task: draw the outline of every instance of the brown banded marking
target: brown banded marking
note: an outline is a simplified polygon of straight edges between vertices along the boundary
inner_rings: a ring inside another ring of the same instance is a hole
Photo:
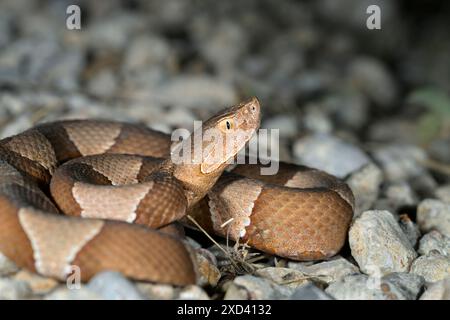
[[[251,223],[251,217],[254,207],[255,202],[258,198],[262,190],[262,183],[258,181],[239,177],[230,174],[229,177],[224,177],[216,184],[208,195],[209,199],[209,206],[211,214],[212,225],[215,232],[223,236],[230,236],[230,238],[237,241],[246,235],[246,229]],[[242,192],[244,190],[247,192]]]
[[[11,151],[16,153],[23,157],[39,164],[47,170],[51,175],[55,170],[58,163],[53,147],[46,137],[37,130],[29,130],[21,134],[10,138],[3,146],[7,148]]]
[[[118,123],[104,122],[94,122],[88,121],[84,122],[76,121],[63,123],[63,126],[68,135],[69,138],[80,152],[82,156],[86,156],[104,153],[110,149],[115,144],[117,139],[121,132],[122,124]]]
[[[113,186],[99,186],[81,182],[75,182],[72,191],[73,196],[75,200],[79,205],[81,209],[80,216],[86,218],[91,218],[108,219],[124,221],[131,223],[135,221],[138,215],[137,210],[140,203],[151,190],[154,186],[154,181],[144,183],[122,186],[120,188]]]
[[[135,184],[139,182],[138,177],[139,174],[144,161],[142,157],[129,155],[117,155],[109,155],[107,158],[99,156],[95,157],[84,157],[78,160],[77,163],[81,163],[90,166],[93,170],[106,177],[114,186],[130,184]],[[122,169],[126,167],[126,171]]]
[[[66,219],[60,216],[43,213],[31,208],[21,208],[18,213],[19,220],[23,229],[31,243],[36,270],[43,275],[64,280],[71,270],[70,266],[75,257],[84,246],[101,231],[105,221],[82,219]]]

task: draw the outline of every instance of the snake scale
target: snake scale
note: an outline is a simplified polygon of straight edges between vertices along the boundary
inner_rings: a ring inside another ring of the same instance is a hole
[[[42,275],[64,280],[69,276],[74,265],[80,268],[82,281],[87,281],[98,272],[106,269],[119,271],[133,279],[179,285],[195,283],[197,276],[193,250],[182,240],[174,223],[189,213],[206,229],[250,245],[265,252],[296,260],[309,260],[322,259],[335,255],[343,245],[353,212],[353,195],[347,185],[336,178],[321,171],[282,162],[276,175],[260,175],[261,165],[242,164],[228,171],[229,162],[247,143],[260,125],[260,103],[254,98],[220,112],[205,122],[200,130],[216,129],[225,137],[240,129],[248,133],[239,139],[220,157],[209,159],[220,143],[213,139],[201,142],[210,152],[198,161],[172,162],[170,136],[139,125],[101,120],[70,120],[41,124],[20,134],[0,140],[0,252],[20,266]]]

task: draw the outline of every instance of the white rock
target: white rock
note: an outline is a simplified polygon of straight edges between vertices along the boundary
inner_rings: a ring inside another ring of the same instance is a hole
[[[111,300],[138,300],[143,299],[142,295],[134,285],[119,272],[108,271],[104,271],[96,275],[91,279],[87,285],[87,288],[91,291],[99,295],[104,299]]]
[[[178,297],[178,299],[185,300],[208,300],[210,299],[208,295],[201,287],[193,285],[190,285],[180,290]]]
[[[434,283],[430,285],[420,298],[420,300],[450,300],[450,277],[449,277],[445,279]]]
[[[420,240],[418,251],[420,255],[428,255],[432,253],[432,252],[436,252],[444,256],[450,256],[450,238],[444,235],[437,231],[434,230],[424,235]]]
[[[408,183],[404,182],[391,183],[393,184],[388,185],[385,191],[385,195],[389,201],[391,206],[396,210],[401,207],[406,206],[415,206],[417,203],[417,197],[414,192],[414,191]]]
[[[383,283],[388,283],[394,285],[401,293],[400,295],[409,300],[416,300],[419,293],[423,287],[425,283],[425,279],[421,276],[415,274],[409,273],[402,273],[394,272],[396,273],[391,273],[383,277],[382,280]]]
[[[438,200],[430,199],[426,199],[420,203],[417,210],[417,222],[420,228],[423,232],[427,232],[432,230],[436,230],[447,236],[450,236],[450,204]]]
[[[297,129],[297,123],[295,118],[291,116],[283,115],[278,115],[267,120],[262,123],[261,128],[268,129],[274,129],[279,130],[279,136],[282,138],[291,138],[297,135],[298,130]]]
[[[153,300],[165,300],[174,299],[176,295],[176,291],[174,287],[170,285],[162,284],[157,284],[142,282],[136,284],[137,289],[148,299]]]
[[[344,177],[350,173],[359,169],[370,162],[367,155],[357,147],[338,138],[329,135],[317,134],[318,135],[309,136],[296,141],[294,145],[294,154],[300,163],[312,167],[325,171],[340,178]]]
[[[87,84],[87,88],[88,92],[94,96],[101,98],[111,98],[117,90],[118,82],[115,75],[111,70],[106,69],[99,72],[92,77]]]
[[[449,185],[445,185],[440,187],[435,190],[435,194],[437,198],[438,198],[442,201],[447,203],[450,204],[450,183]]]
[[[417,256],[409,240],[402,230],[392,214],[387,211],[382,211],[374,210],[364,212],[360,217],[355,220],[349,231],[349,241],[352,255],[358,263],[362,271],[370,275],[381,276],[393,272],[407,272],[412,262]]]
[[[164,105],[168,105],[177,107],[198,108],[202,107],[214,110],[218,108],[222,108],[233,105],[237,100],[237,96],[234,90],[229,84],[215,78],[204,76],[181,76],[169,81],[151,93],[150,100],[155,101]]]
[[[315,104],[312,104],[305,107],[305,113],[301,119],[304,127],[308,130],[315,133],[320,134],[330,134],[333,129],[333,124],[330,119],[329,115],[319,108],[319,106]]]
[[[312,284],[308,284],[298,287],[296,290],[289,299],[292,300],[332,300],[332,297],[316,286]]]
[[[450,276],[450,257],[443,256],[437,253],[431,253],[433,254],[418,257],[412,264],[410,272],[423,276],[427,282],[436,282],[444,279]]]
[[[223,300],[250,300],[273,299],[281,299],[290,297],[295,290],[292,288],[276,284],[266,279],[261,278],[249,275],[243,275],[235,278],[228,288],[228,289]]]
[[[355,207],[354,218],[358,217],[361,213],[371,208],[375,202],[378,197],[381,184],[383,180],[383,175],[381,170],[373,163],[369,163],[356,172],[352,173],[346,181],[350,188],[351,188],[355,198]]]
[[[257,270],[256,274],[259,276],[272,281],[273,282],[280,285],[284,285],[288,287],[295,288],[302,286],[305,284],[310,282],[311,276],[306,275],[302,272],[289,268],[273,267],[268,267]]]
[[[30,297],[32,293],[31,289],[27,283],[23,281],[14,280],[7,278],[0,278],[0,300],[14,300],[25,299]]]
[[[19,269],[14,262],[13,262],[5,256],[0,252],[0,277],[12,274],[17,272]]]
[[[50,278],[41,276],[35,273],[30,272],[25,269],[22,269],[11,278],[18,281],[22,281],[28,284],[32,291],[34,295],[44,295],[49,293],[55,289],[59,284],[57,280]]]
[[[385,145],[374,150],[373,154],[376,160],[380,163],[385,175],[386,179],[393,182],[406,180],[419,177],[420,175],[425,174],[425,170],[420,162],[426,160],[426,155],[423,150],[413,145],[395,144],[388,145]]]
[[[331,284],[325,291],[327,293],[339,300],[408,300],[415,299],[423,285],[423,278],[415,275],[410,275],[406,273],[393,273],[384,277],[370,277],[366,275],[351,275]]]
[[[145,36],[138,36],[133,40],[126,51],[123,64],[123,68],[128,71],[138,71],[143,68],[147,68],[154,65],[165,65],[173,57],[167,42],[160,38],[154,35],[150,35],[146,34]]]
[[[56,290],[45,296],[44,300],[99,300],[104,299],[103,297],[84,286],[80,287],[82,288],[76,289],[69,289],[65,287],[62,287]]]
[[[349,68],[350,78],[354,86],[358,88],[380,107],[387,108],[393,108],[398,95],[398,89],[396,83],[397,83],[384,65],[383,65],[377,60],[367,57],[360,57],[353,60]]]
[[[292,262],[288,262],[288,267],[299,271],[305,275],[310,276],[319,280],[323,282],[330,283],[337,281],[348,275],[360,273],[359,269],[353,264],[341,257],[336,257],[331,260],[317,263],[310,265],[305,265],[304,263]]]

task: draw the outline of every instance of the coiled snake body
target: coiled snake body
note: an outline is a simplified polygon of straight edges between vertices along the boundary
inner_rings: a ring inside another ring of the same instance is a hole
[[[343,245],[353,210],[353,196],[348,186],[322,171],[281,163],[279,172],[272,176],[261,176],[258,165],[243,164],[224,174],[230,160],[242,149],[259,126],[261,108],[255,98],[221,112],[204,123],[201,132],[214,129],[225,137],[238,130],[245,131],[220,157],[213,157],[219,144],[213,139],[203,141],[203,148],[210,151],[198,161],[175,163],[170,156],[171,137],[138,125],[114,122],[87,120],[62,121],[40,125],[15,136],[0,140],[0,252],[21,266],[43,275],[63,280],[73,271],[71,266],[78,266],[81,272],[81,280],[86,281],[101,270],[117,270],[134,279],[182,285],[197,281],[192,249],[177,237],[171,223],[182,218],[189,212],[207,229],[235,240],[239,240],[266,252],[297,260],[322,259],[336,254]],[[206,216],[204,208],[207,204],[210,212]]]

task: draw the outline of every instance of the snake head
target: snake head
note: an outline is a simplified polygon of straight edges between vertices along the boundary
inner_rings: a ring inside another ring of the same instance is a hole
[[[203,123],[201,127],[195,129],[188,139],[178,143],[173,150],[173,154],[177,154],[181,156],[175,162],[171,156],[171,162],[174,167],[174,176],[183,184],[184,188],[187,192],[189,206],[191,206],[200,200],[212,187],[225,169],[232,161],[237,154],[249,141],[260,125],[260,105],[256,97],[219,112],[215,115]]]
[[[202,131],[202,156],[200,169],[203,174],[210,174],[218,171],[222,172],[228,164],[230,164],[239,151],[244,148],[259,127],[261,115],[259,101],[255,97],[237,105],[221,111],[206,121],[203,126]]]

